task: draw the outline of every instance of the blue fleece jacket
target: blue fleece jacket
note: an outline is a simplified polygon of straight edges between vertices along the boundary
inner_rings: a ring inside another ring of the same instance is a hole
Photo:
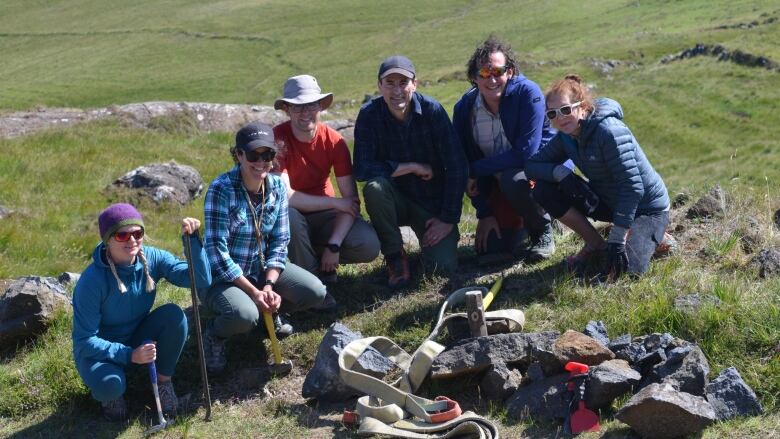
[[[133,348],[125,344],[145,317],[149,314],[156,297],[156,291],[145,292],[146,279],[140,257],[130,266],[116,266],[117,272],[129,291],[120,294],[117,282],[105,258],[105,244],[101,243],[93,251],[93,261],[82,274],[74,290],[73,299],[74,314],[72,335],[74,360],[78,363],[80,359],[87,358],[97,361],[109,361],[123,366],[129,364]],[[169,252],[145,245],[143,249],[151,276],[156,282],[163,278],[180,287],[189,287],[190,283],[187,263],[176,258]],[[190,235],[197,287],[203,291],[211,285],[211,274],[205,251],[197,235]]]
[[[508,169],[524,169],[527,159],[535,153],[556,134],[545,116],[545,99],[540,87],[520,73],[508,80],[499,105],[499,115],[506,138],[512,145],[511,150],[486,158],[473,138],[472,113],[476,100],[479,96],[479,90],[475,87],[464,94],[454,107],[453,125],[469,162],[469,176],[478,180],[479,195],[472,198],[472,203],[477,211],[478,218],[492,215],[488,202],[493,175]]]
[[[636,214],[645,214],[669,210],[668,192],[662,179],[652,166],[632,133],[623,121],[623,110],[616,101],[606,98],[600,98],[594,101],[594,110],[581,124],[579,140],[560,131],[542,150],[529,159],[525,170],[529,178],[554,181],[553,168],[567,159],[571,159],[587,179],[592,189],[613,212],[613,224],[629,229]]]

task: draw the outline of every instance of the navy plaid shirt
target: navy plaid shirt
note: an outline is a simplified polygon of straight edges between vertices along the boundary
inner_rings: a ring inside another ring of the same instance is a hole
[[[245,195],[238,164],[232,170],[217,177],[210,185],[205,198],[205,249],[211,266],[213,282],[232,282],[241,276],[254,276],[261,280],[259,248],[254,232],[253,218]],[[261,224],[261,233],[263,237],[263,252],[266,262],[266,268],[284,269],[290,237],[288,214],[288,205],[285,186],[278,176],[269,174],[265,181],[266,192],[265,205],[261,212],[261,204],[256,205],[255,212]]]
[[[459,223],[462,207],[462,201],[468,174],[468,165],[449,118],[443,107],[434,99],[415,92],[410,103],[410,113],[404,121],[398,121],[390,112],[381,96],[373,99],[362,107],[357,118],[354,131],[354,147],[353,172],[357,181],[367,181],[377,177],[384,177],[392,181],[404,195],[430,211],[443,222],[454,224]],[[425,181],[412,174],[391,178],[400,162],[417,162],[432,166],[433,179]]]

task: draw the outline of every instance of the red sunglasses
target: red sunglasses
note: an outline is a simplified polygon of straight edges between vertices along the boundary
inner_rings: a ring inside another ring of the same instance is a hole
[[[478,72],[478,76],[484,79],[486,79],[492,76],[497,78],[503,76],[506,72],[508,70],[507,66],[494,66],[490,67],[486,66],[480,68]]]
[[[132,231],[116,232],[113,237],[118,242],[125,242],[129,241],[130,237],[133,237],[136,241],[140,241],[144,236],[144,230],[142,229]]]

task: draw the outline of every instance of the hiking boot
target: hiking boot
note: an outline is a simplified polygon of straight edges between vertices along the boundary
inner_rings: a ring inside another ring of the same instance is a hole
[[[273,320],[275,332],[277,339],[282,339],[288,337],[294,333],[294,329],[287,318],[278,313],[274,315]]]
[[[402,248],[399,253],[386,256],[386,262],[388,273],[388,286],[393,289],[401,288],[409,284],[410,278],[409,262],[404,250]]]
[[[209,329],[203,335],[203,346],[207,372],[213,374],[219,374],[223,372],[226,366],[225,344],[226,340],[213,335]]]
[[[338,308],[338,304],[334,297],[329,293],[327,293],[322,302],[314,306],[310,309],[317,311],[328,312],[334,311]]]
[[[103,417],[110,421],[121,422],[127,420],[127,405],[123,396],[121,396],[114,400],[101,402]]]
[[[530,235],[530,245],[526,257],[526,261],[530,263],[538,262],[552,257],[555,251],[555,246],[552,227],[550,223],[547,223],[541,233],[533,231]]]
[[[177,415],[178,403],[178,399],[175,393],[172,382],[171,380],[164,382],[158,382],[158,387],[162,411],[166,417],[174,417]]]

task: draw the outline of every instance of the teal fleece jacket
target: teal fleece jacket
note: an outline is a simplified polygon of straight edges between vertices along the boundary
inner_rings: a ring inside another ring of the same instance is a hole
[[[74,314],[72,336],[74,358],[76,362],[84,358],[115,363],[123,366],[129,364],[133,348],[125,345],[141,322],[150,313],[156,297],[156,289],[150,293],[145,291],[146,279],[140,258],[136,258],[135,264],[128,266],[116,266],[117,272],[129,291],[120,294],[118,284],[105,258],[105,244],[101,243],[93,251],[93,261],[82,274],[74,290],[73,299]],[[180,287],[189,287],[190,283],[187,263],[178,259],[166,251],[145,245],[143,247],[151,277],[157,282],[163,278]],[[193,261],[197,288],[205,290],[211,285],[211,276],[206,254],[198,235],[189,235],[193,256]]]

